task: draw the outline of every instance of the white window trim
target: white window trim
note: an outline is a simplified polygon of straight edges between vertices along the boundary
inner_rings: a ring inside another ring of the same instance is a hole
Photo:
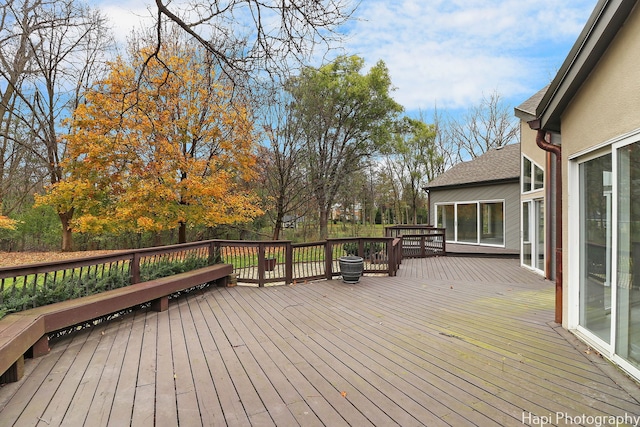
[[[544,191],[545,187],[545,182],[546,174],[546,170],[528,156],[522,153],[521,157],[521,161],[520,190],[521,194],[526,195],[537,192]],[[531,162],[531,167],[530,171],[531,177],[531,185],[532,189],[524,192],[522,186],[524,182],[524,175],[525,171],[524,164],[524,160],[525,158]],[[534,189],[535,177],[535,167],[538,167],[543,173],[543,187],[536,189]]]

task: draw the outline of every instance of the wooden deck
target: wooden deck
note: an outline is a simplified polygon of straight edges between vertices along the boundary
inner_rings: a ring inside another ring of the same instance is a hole
[[[102,426],[191,426],[299,426],[454,426],[477,425],[481,426],[558,425],[596,425],[576,418],[556,420],[556,413],[571,417],[640,416],[639,387],[553,322],[553,284],[519,267],[517,259],[439,258],[404,260],[398,277],[364,277],[358,285],[347,285],[338,280],[261,288],[253,287],[213,288],[173,300],[167,312],[140,311],[55,341],[48,356],[26,362],[24,380],[0,388],[0,426]]]

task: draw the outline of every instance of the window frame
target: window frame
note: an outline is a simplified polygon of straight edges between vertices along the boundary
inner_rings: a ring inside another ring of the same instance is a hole
[[[528,156],[522,153],[521,158],[521,194],[528,194],[539,191],[544,190],[545,186],[545,171],[543,167],[542,167]],[[542,176],[541,185],[538,187],[536,187],[536,170],[541,170]],[[529,188],[525,190],[526,177],[528,180]],[[530,162],[530,167],[528,168],[525,167],[525,161]]]
[[[488,199],[486,200],[454,201],[450,202],[439,202],[434,204],[436,215],[436,224],[438,224],[439,216],[439,208],[443,206],[453,206],[454,223],[453,240],[447,238],[446,242],[454,244],[472,245],[490,247],[497,247],[502,248],[506,247],[506,218],[507,214],[506,207],[506,199]],[[482,223],[481,206],[484,204],[494,204],[497,203],[502,203],[502,244],[498,244],[482,243]],[[458,205],[469,205],[472,204],[476,206],[476,238],[475,242],[463,241],[459,241],[458,236]]]

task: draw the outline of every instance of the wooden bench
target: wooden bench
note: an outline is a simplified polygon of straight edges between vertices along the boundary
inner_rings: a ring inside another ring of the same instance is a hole
[[[48,334],[52,332],[72,326],[151,301],[151,308],[156,311],[165,311],[168,307],[168,297],[173,293],[214,281],[220,286],[228,285],[229,276],[234,272],[231,264],[217,264],[187,272],[148,281],[88,296],[35,308],[8,315],[0,320],[0,374],[0,383],[13,382],[21,379],[24,372],[24,357],[41,357],[49,352]]]

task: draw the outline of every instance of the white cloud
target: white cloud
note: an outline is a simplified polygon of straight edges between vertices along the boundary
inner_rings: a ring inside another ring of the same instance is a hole
[[[409,111],[430,110],[437,104],[438,108],[465,109],[478,103],[484,95],[497,90],[505,101],[517,105],[550,81],[583,27],[598,0],[398,0],[363,0],[355,14],[357,20],[346,25],[347,37],[340,52],[362,56],[370,67],[382,58],[389,69],[396,90],[393,97]],[[150,0],[105,0],[97,4],[111,20],[117,40],[123,45],[133,28],[150,23],[155,12],[155,4]],[[190,0],[176,0],[173,4],[183,4]]]
[[[155,11],[155,5],[152,1],[136,0],[125,0],[123,1],[107,1],[95,3],[109,20],[116,42],[122,46],[126,44],[127,39],[130,35],[132,30],[147,26],[154,22],[153,18]]]
[[[361,3],[357,16],[360,20],[350,26],[344,49],[345,53],[361,55],[370,66],[381,59],[386,63],[397,90],[393,96],[409,110],[440,108],[466,108],[478,102],[485,95],[496,90],[507,100],[523,101],[549,81],[571,47],[595,5],[596,0],[584,0],[568,2],[561,0],[524,1],[520,0],[455,0],[435,1],[407,0],[396,2],[369,0]]]

